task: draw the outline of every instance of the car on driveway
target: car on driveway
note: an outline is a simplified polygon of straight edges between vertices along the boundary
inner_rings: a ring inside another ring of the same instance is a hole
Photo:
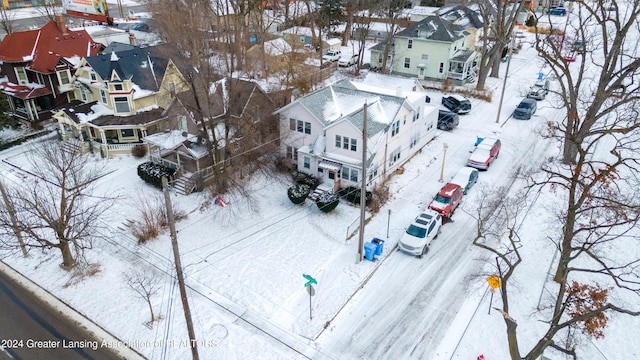
[[[467,166],[481,170],[487,170],[490,166],[493,161],[498,158],[499,153],[501,149],[501,143],[499,139],[493,138],[484,138],[478,142],[476,146],[470,155],[467,162]]]
[[[341,52],[340,50],[336,51],[332,50],[328,50],[322,57],[322,58],[324,61],[333,62],[338,61],[341,57]]]
[[[448,183],[443,186],[428,206],[428,208],[437,212],[445,219],[449,219],[459,204],[464,194],[461,186],[452,183]]]
[[[513,113],[513,118],[523,120],[529,120],[536,111],[537,107],[537,100],[530,98],[524,98],[516,108]]]
[[[477,169],[469,167],[462,167],[454,176],[450,182],[450,183],[458,185],[462,188],[464,196],[466,195],[471,187],[478,181],[479,172]]]
[[[359,56],[357,54],[346,58],[345,57],[341,57],[338,61],[338,66],[345,67],[347,67],[357,64]]]
[[[459,115],[451,111],[444,110],[440,109],[438,117],[438,129],[445,130],[451,130],[459,125]]]
[[[555,15],[564,16],[568,13],[567,12],[566,8],[562,7],[561,7],[550,8],[549,13],[551,15]]]
[[[427,209],[415,218],[398,241],[398,250],[402,251],[415,256],[421,257],[428,252],[429,246],[432,240],[436,238],[440,232],[442,224],[442,218],[437,212]]]
[[[471,112],[471,104],[469,100],[462,96],[455,94],[448,96],[444,96],[442,99],[442,105],[454,112],[458,114],[465,114]]]
[[[548,94],[549,86],[549,80],[539,80],[530,88],[527,97],[530,98],[537,100],[544,100],[545,96]]]

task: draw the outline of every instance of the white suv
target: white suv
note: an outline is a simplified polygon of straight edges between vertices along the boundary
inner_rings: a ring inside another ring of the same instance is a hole
[[[416,217],[399,240],[398,245],[398,249],[409,254],[421,257],[428,252],[430,242],[437,237],[440,232],[442,224],[442,219],[440,214],[435,211],[428,209]]]
[[[332,50],[328,50],[322,57],[322,58],[324,61],[328,61],[333,62],[338,61],[341,57],[341,52],[340,50],[336,51]]]

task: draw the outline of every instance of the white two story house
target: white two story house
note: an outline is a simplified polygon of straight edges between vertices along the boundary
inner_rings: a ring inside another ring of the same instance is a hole
[[[360,186],[362,177],[363,127],[364,121],[364,105],[367,104],[367,131],[366,164],[367,187],[371,187],[383,181],[433,138],[437,127],[438,109],[426,103],[424,94],[366,87],[360,84],[343,80],[298,99],[277,111],[280,116],[281,148],[282,154],[294,164],[299,171],[309,174],[319,179],[324,190],[335,190],[349,186]]]

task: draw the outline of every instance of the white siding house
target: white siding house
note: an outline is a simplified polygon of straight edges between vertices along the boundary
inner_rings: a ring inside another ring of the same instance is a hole
[[[325,188],[334,190],[351,185],[358,186],[361,180],[363,140],[362,132],[364,119],[364,104],[367,103],[367,147],[366,160],[367,186],[371,187],[381,182],[433,138],[437,127],[438,108],[425,103],[425,95],[414,92],[403,94],[383,89],[368,88],[364,89],[361,85],[344,80],[307,95],[278,110],[281,120],[281,138],[282,154],[286,157],[301,171],[318,178]]]

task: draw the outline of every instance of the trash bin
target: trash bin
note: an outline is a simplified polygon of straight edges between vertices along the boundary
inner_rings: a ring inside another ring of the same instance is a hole
[[[383,250],[383,248],[384,240],[378,238],[374,238],[371,242],[372,243],[375,245],[376,245],[375,255],[379,256],[380,255],[382,254]]]
[[[368,242],[364,244],[365,258],[370,261],[373,261],[377,246],[374,244]]]

